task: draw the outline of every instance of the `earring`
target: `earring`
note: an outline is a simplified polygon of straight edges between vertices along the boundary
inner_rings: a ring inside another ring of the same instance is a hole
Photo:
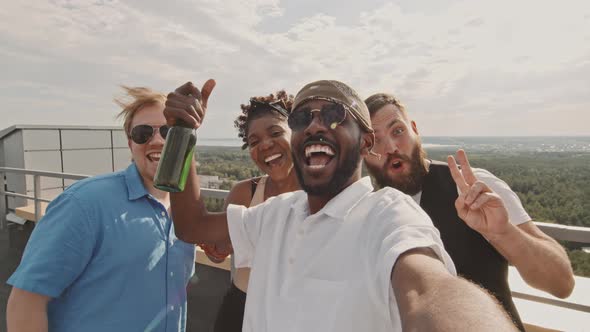
[[[371,150],[373,149],[369,150],[369,154],[373,156],[377,157],[378,160],[381,160],[381,156],[383,155],[376,153]]]
[[[371,155],[377,157],[380,162],[381,158],[381,154],[380,154],[373,152],[374,145],[370,147],[369,151],[369,155]],[[373,133],[371,133],[373,137],[373,140],[375,140],[375,134]]]

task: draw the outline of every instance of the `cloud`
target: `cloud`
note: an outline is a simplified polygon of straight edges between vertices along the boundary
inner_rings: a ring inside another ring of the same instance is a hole
[[[392,92],[405,102],[427,133],[439,135],[470,134],[519,134],[523,128],[503,125],[501,121],[525,123],[527,133],[543,134],[549,126],[564,133],[571,127],[567,118],[576,116],[579,121],[590,122],[590,115],[579,110],[589,108],[590,8],[586,1],[572,0],[563,3],[532,1],[443,1],[434,6],[425,1],[366,2],[362,8],[345,6],[333,0],[317,6],[309,2],[184,0],[169,2],[134,0],[124,1],[18,1],[6,3],[0,15],[0,39],[4,46],[0,53],[3,72],[0,82],[3,103],[28,110],[10,117],[11,121],[36,123],[58,119],[46,114],[47,107],[60,114],[85,114],[82,118],[93,123],[110,124],[116,111],[111,101],[118,84],[146,85],[168,92],[189,79],[198,84],[213,76],[219,83],[212,96],[205,126],[201,130],[203,136],[235,137],[231,119],[239,113],[239,105],[253,95],[261,95],[284,88],[293,93],[309,81],[326,78],[343,80],[364,96],[379,91]],[[549,121],[550,115],[559,114],[555,105],[562,105],[561,117]],[[1,119],[0,128],[14,124]],[[590,129],[576,129],[578,133],[590,134]],[[65,115],[63,121],[79,121]],[[522,120],[534,116],[529,125]],[[24,86],[23,81],[38,85]]]

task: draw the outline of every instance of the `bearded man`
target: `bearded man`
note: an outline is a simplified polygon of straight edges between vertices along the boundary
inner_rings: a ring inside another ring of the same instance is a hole
[[[423,149],[416,122],[410,119],[404,106],[392,95],[378,92],[365,100],[375,132],[375,154],[366,155],[363,162],[379,188],[393,187],[411,196],[424,209],[440,232],[445,247],[455,264],[459,275],[480,285],[494,295],[510,315],[515,324],[524,332],[524,327],[513,302],[508,282],[508,263],[514,265],[528,284],[562,298],[569,296],[574,288],[573,272],[565,250],[553,239],[545,234],[534,224],[522,205],[518,197],[507,184],[486,170],[471,168],[464,151],[458,150],[458,159],[462,166],[460,173],[453,158],[449,156],[448,163],[430,160]],[[471,219],[478,209],[487,209],[491,212],[484,219]],[[465,185],[471,186],[478,195],[462,190]]]

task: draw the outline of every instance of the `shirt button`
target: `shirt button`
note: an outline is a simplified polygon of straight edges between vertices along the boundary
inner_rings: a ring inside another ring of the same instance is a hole
[[[163,210],[161,213],[162,216],[165,216],[165,212]]]
[[[174,273],[172,272],[170,272],[170,277],[173,277],[174,275]]]
[[[170,307],[170,311],[174,311],[175,308],[174,305],[171,305]]]

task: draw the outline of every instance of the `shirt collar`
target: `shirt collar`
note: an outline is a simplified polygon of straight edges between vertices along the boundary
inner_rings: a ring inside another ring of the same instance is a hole
[[[411,196],[414,201],[419,205],[420,205],[421,198],[422,194],[422,191],[420,191],[414,195]]]
[[[322,213],[334,218],[342,219],[345,218],[360,200],[363,196],[373,191],[373,187],[369,176],[360,179],[346,188],[336,196],[329,201],[318,213]],[[295,212],[309,214],[309,207],[307,199],[307,195],[302,195],[302,197],[293,203],[291,207]]]
[[[354,207],[361,199],[365,195],[373,191],[374,190],[369,176],[360,179],[346,188],[335,197],[328,202],[320,212],[322,212],[329,216],[342,219],[347,216]]]
[[[309,207],[307,198],[307,194],[302,190],[295,192],[296,198],[292,204],[291,205],[291,209],[297,214],[306,216],[309,215]]]
[[[124,173],[127,187],[128,191],[128,200],[135,200],[148,195],[148,192],[145,188],[142,180],[138,170],[135,163],[131,163],[127,168]]]

